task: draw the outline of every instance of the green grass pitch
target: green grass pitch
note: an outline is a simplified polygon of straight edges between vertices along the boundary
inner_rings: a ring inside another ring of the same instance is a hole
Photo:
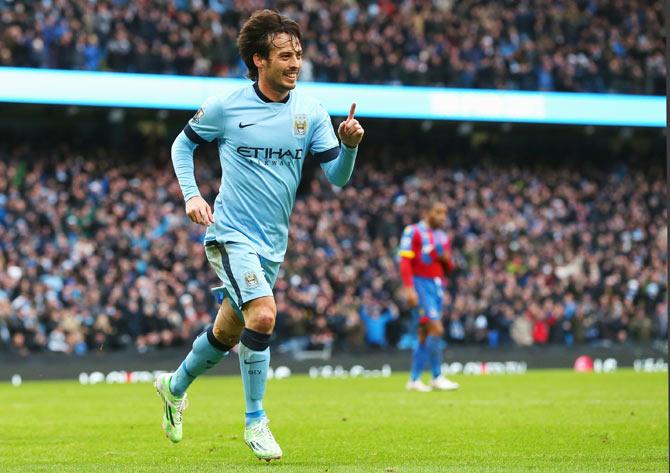
[[[284,460],[268,464],[256,460],[243,442],[243,401],[241,383],[237,377],[203,377],[190,389],[191,405],[185,414],[184,441],[172,446],[160,429],[161,405],[150,384],[82,386],[74,382],[26,382],[22,386],[0,385],[0,472],[9,472],[269,472],[400,472],[668,472],[668,374],[646,374],[623,371],[612,374],[578,374],[567,371],[535,371],[519,376],[455,377],[463,387],[457,392],[416,393],[404,391],[405,373],[377,379],[310,379],[303,375],[269,381],[265,404],[274,434],[284,450]]]

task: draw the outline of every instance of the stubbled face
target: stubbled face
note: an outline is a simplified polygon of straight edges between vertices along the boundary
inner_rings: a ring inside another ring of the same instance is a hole
[[[438,202],[433,205],[427,214],[427,222],[431,228],[442,228],[446,224],[447,214],[447,205]]]
[[[297,38],[291,36],[286,33],[279,33],[272,39],[269,57],[265,59],[258,57],[254,59],[260,59],[259,72],[259,78],[265,82],[269,87],[276,91],[281,93],[286,92],[295,88],[302,63],[302,48]]]

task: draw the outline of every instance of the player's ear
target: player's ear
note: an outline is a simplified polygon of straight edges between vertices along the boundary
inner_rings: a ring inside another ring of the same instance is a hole
[[[253,57],[252,58],[255,66],[259,69],[260,69],[264,66],[263,63],[263,59],[258,53],[254,53]]]

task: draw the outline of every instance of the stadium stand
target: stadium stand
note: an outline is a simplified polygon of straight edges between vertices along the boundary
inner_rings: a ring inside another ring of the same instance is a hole
[[[156,0],[132,1],[46,0],[31,2],[0,0],[0,66],[7,66],[229,77],[242,77],[246,71],[237,54],[235,40],[240,25],[256,8],[271,7],[297,20],[305,30],[302,79],[309,81],[393,84],[552,91],[601,92],[665,95],[665,39],[661,1],[585,0],[462,0],[353,1]]]
[[[422,201],[436,195],[449,206],[448,232],[453,236],[458,271],[449,283],[446,329],[449,342],[488,345],[523,345],[644,342],[667,336],[667,220],[665,174],[653,166],[531,165],[489,161],[480,155],[468,165],[423,156],[412,161],[387,159],[398,150],[369,145],[354,174],[352,183],[343,189],[334,188],[317,172],[307,180],[294,208],[288,254],[276,287],[278,318],[274,342],[282,351],[323,348],[366,349],[366,342],[385,343],[368,339],[367,324],[383,317],[388,340],[393,347],[407,331],[407,314],[400,298],[396,251],[403,226],[417,219]],[[0,349],[22,354],[45,350],[79,354],[99,350],[146,350],[184,344],[207,325],[218,307],[208,289],[218,284],[205,259],[201,243],[202,229],[185,218],[180,193],[169,160],[127,162],[122,153],[109,148],[73,149],[63,145],[46,152],[27,145],[15,145],[0,153]],[[218,160],[197,161],[202,194],[212,201],[218,186]]]

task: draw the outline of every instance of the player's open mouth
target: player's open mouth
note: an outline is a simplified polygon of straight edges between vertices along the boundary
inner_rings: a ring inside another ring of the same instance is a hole
[[[296,79],[297,77],[297,73],[288,73],[290,74],[285,74],[285,76],[291,79]]]

